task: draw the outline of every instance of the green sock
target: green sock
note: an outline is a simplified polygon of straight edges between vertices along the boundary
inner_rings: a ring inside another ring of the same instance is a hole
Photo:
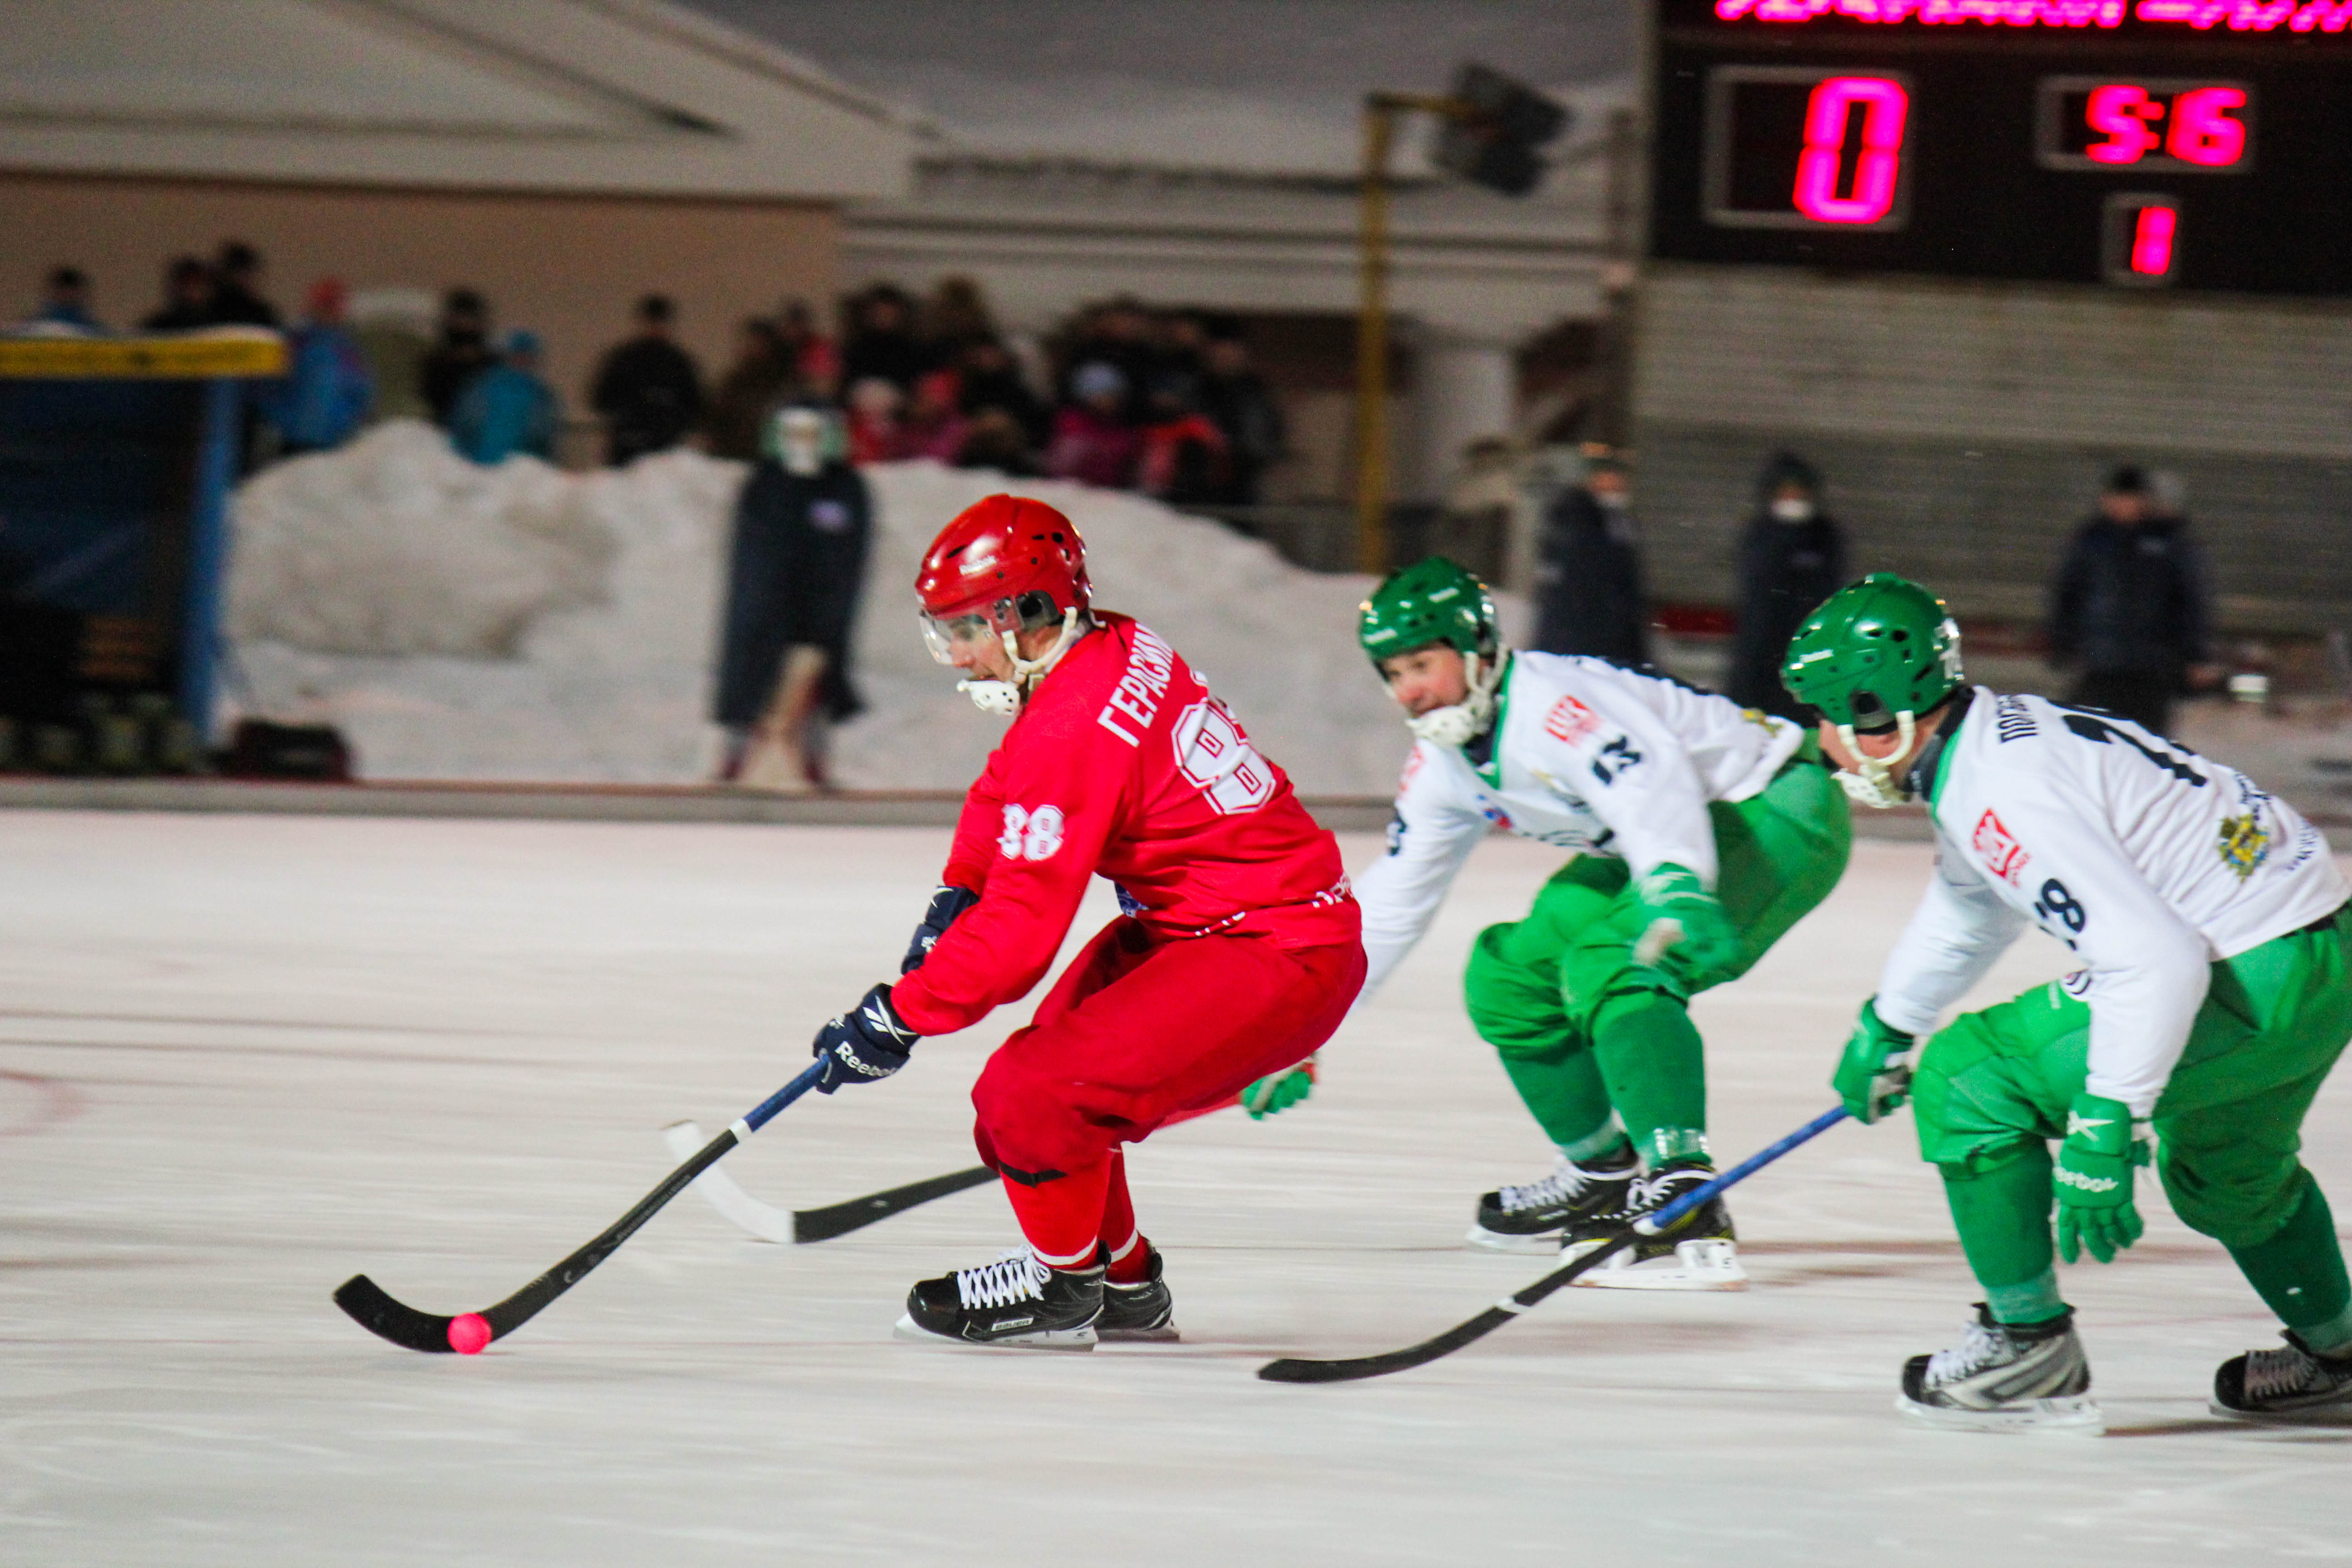
[[[1670,1163],[1706,1159],[1704,1046],[1683,1002],[1649,993],[1603,1004],[1595,1016],[1593,1053],[1609,1096],[1637,1150],[1653,1169]]]
[[[2352,1289],[2326,1199],[2306,1172],[2303,1198],[2288,1221],[2273,1237],[2253,1247],[2229,1248],[2249,1282],[2281,1320],[2315,1349],[2332,1354],[2352,1337]],[[2333,1342],[2324,1345],[2315,1335]]]
[[[2016,1157],[1989,1170],[1970,1173],[1963,1166],[1942,1165],[1946,1193],[1963,1250],[1996,1321],[2021,1325],[2047,1321],[2066,1310],[2057,1288],[2050,1214],[2053,1201],[2052,1160],[2047,1145],[2035,1140],[2021,1146]]]
[[[1565,1152],[1602,1136],[1602,1144],[1589,1151],[1595,1153],[1613,1144],[1618,1135],[1608,1094],[1591,1050],[1580,1044],[1539,1056],[1498,1053],[1516,1090],[1551,1142]]]

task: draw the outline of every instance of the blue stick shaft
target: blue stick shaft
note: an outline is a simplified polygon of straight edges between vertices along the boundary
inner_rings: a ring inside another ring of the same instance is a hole
[[[756,1131],[783,1110],[815,1086],[824,1074],[826,1063],[819,1059],[741,1119],[746,1131]]]
[[[1847,1111],[1841,1106],[1829,1110],[1711,1181],[1675,1201],[1654,1215],[1645,1217],[1638,1228],[1653,1234],[1664,1230],[1728,1187],[1816,1136],[1847,1117]]]

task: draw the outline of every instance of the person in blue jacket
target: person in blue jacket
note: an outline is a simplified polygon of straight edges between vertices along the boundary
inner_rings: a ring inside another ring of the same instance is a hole
[[[461,395],[450,418],[451,439],[459,452],[478,464],[494,465],[519,452],[552,461],[561,407],[557,395],[539,374],[540,339],[531,331],[518,330],[509,332],[500,362],[474,377]]]

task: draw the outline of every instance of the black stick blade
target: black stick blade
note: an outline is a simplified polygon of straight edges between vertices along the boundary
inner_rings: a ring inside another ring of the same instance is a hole
[[[334,1292],[333,1300],[343,1311],[366,1330],[391,1342],[422,1352],[452,1352],[448,1333],[452,1318],[418,1311],[391,1297],[364,1274],[353,1276]]]
[[[821,1208],[793,1212],[793,1240],[797,1245],[833,1239],[919,1205],[996,1181],[996,1173],[984,1165],[926,1180]]]
[[[1263,1365],[1256,1375],[1263,1380],[1294,1384],[1320,1384],[1367,1379],[1417,1367],[1446,1355],[1507,1322],[1517,1313],[1496,1306],[1418,1345],[1373,1356],[1341,1360],[1279,1359]]]

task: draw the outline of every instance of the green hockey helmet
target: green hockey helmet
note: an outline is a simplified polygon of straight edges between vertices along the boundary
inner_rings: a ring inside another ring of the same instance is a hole
[[[1444,557],[1431,556],[1389,575],[1360,607],[1359,641],[1377,669],[1385,658],[1441,642],[1466,656],[1492,661],[1500,643],[1496,610],[1489,589],[1475,574]]]
[[[1928,590],[1899,575],[1879,572],[1840,589],[1808,616],[1790,641],[1780,671],[1787,689],[1837,725],[1867,731],[1896,728],[1899,716],[1924,714],[1963,684],[1958,630],[1944,603]]]

